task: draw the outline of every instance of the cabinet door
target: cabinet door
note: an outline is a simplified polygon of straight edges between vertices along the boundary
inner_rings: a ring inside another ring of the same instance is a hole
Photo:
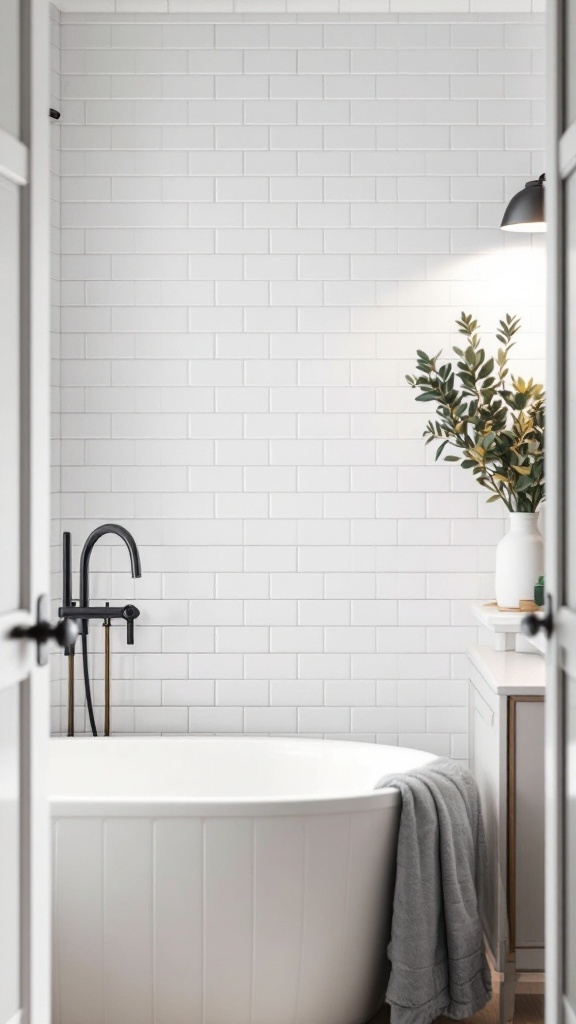
[[[513,811],[515,890],[514,939],[517,967],[521,970],[544,970],[544,869],[545,847],[544,808],[544,705],[541,699],[532,700],[519,698],[512,701],[511,712],[514,716],[513,747],[514,766],[510,776],[515,789],[511,797],[511,807]]]

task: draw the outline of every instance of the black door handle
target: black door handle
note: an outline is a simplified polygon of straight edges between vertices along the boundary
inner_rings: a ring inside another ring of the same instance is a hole
[[[529,637],[535,637],[540,631],[544,632],[547,638],[551,637],[553,630],[553,622],[552,603],[551,594],[546,594],[545,614],[531,613],[523,618],[521,624],[521,629],[523,634]]]
[[[78,635],[78,627],[76,621],[71,618],[60,618],[53,626],[48,620],[48,600],[46,595],[42,595],[37,602],[37,620],[35,624],[29,627],[16,627],[10,635],[14,638],[27,638],[36,642],[37,648],[37,665],[46,665],[48,660],[48,641],[52,639],[61,647],[72,647],[76,642]]]

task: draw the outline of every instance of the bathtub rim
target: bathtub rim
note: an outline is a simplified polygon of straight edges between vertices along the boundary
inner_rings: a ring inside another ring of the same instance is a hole
[[[177,798],[168,798],[163,801],[149,801],[144,798],[134,798],[128,801],[124,798],[102,800],[98,798],[75,799],[65,798],[50,798],[52,820],[63,818],[212,818],[295,817],[311,815],[348,814],[356,812],[376,812],[389,808],[400,807],[400,793],[397,789],[389,788],[376,791],[374,796],[370,795],[327,798],[320,800],[314,798],[266,800],[205,800]]]
[[[400,808],[401,798],[399,790],[393,787],[382,788],[341,795],[279,796],[273,799],[269,797],[204,797],[168,796],[164,798],[141,796],[107,796],[49,795],[51,818],[103,818],[111,817],[148,818],[279,817],[307,815],[347,814],[354,812],[376,812],[389,808]],[[271,740],[293,742],[295,737],[241,736],[208,736],[186,734],[171,736],[120,736],[112,738],[128,744],[133,740],[153,743],[157,740],[207,742],[216,739],[223,742],[238,740],[254,743],[264,743]],[[301,738],[296,739],[298,743],[328,743],[348,748],[351,742]],[[422,755],[422,766],[437,760],[437,755],[414,748],[401,747]],[[51,741],[62,747],[67,742],[67,737],[52,737]],[[74,740],[92,745],[92,738],[81,736]],[[367,744],[370,749],[377,749],[379,744]]]

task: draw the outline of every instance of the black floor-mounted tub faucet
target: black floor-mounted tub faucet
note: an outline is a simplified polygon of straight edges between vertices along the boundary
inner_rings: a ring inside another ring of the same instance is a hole
[[[131,574],[133,578],[141,578],[141,565],[139,552],[135,540],[128,530],[117,524],[104,524],[91,532],[85,542],[80,556],[80,589],[78,606],[72,599],[71,540],[71,535],[68,531],[63,533],[63,603],[59,611],[60,617],[78,620],[82,647],[82,656],[87,708],[93,735],[97,736],[93,710],[88,665],[87,643],[88,625],[90,619],[100,619],[108,628],[112,619],[125,619],[127,626],[127,644],[134,645],[134,621],[141,613],[133,603],[122,606],[90,606],[90,558],[96,542],[103,536],[110,534],[120,537],[128,549],[131,566]],[[71,659],[69,663],[69,696],[68,735],[74,735],[73,716],[73,661],[75,646],[65,648],[64,654]],[[106,668],[106,688],[105,733],[109,734],[109,667],[107,663]]]

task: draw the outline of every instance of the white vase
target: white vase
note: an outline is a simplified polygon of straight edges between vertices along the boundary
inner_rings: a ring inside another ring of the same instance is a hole
[[[496,568],[495,585],[496,603],[500,609],[519,609],[520,601],[534,601],[534,587],[538,579],[544,572],[544,540],[538,528],[538,513],[510,512],[510,529],[498,544],[496,551]]]

